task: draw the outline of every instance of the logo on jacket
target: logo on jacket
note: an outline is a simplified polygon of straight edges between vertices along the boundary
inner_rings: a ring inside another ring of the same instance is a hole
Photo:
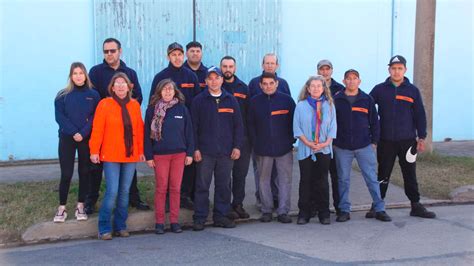
[[[177,115],[175,116],[174,117],[174,118],[181,119],[183,118],[183,116],[179,116]]]
[[[412,151],[413,147],[412,145],[411,147],[409,147],[406,154],[406,158],[405,158],[408,163],[412,163],[416,162],[417,155],[416,151],[413,155]]]

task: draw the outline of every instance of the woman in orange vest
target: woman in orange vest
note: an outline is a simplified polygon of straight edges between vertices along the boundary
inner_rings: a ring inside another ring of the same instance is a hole
[[[126,229],[126,222],[128,214],[129,191],[137,161],[144,161],[143,148],[143,122],[139,103],[131,97],[132,84],[125,73],[117,73],[112,78],[107,90],[111,96],[100,101],[96,111],[93,123],[92,135],[89,143],[92,163],[98,163],[103,162],[106,182],[106,191],[99,212],[99,239],[106,240],[112,240],[112,227],[116,236],[126,237],[130,235]],[[112,210],[114,210],[113,228],[111,222]]]

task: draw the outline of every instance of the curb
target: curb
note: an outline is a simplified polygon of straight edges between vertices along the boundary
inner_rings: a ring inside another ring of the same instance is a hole
[[[0,247],[6,247],[48,243],[52,243],[60,241],[86,239],[93,239],[97,237],[97,224],[98,217],[96,215],[86,221],[79,222],[75,220],[69,220],[62,224],[56,224],[50,221],[36,224],[28,228],[22,235],[22,242],[16,243],[10,243],[0,244]],[[129,232],[134,233],[149,233],[154,231],[155,220],[154,211],[141,211],[129,213],[127,223]],[[455,205],[474,204],[474,201],[434,200],[422,200],[421,203],[427,206],[442,206]],[[192,216],[194,211],[180,209],[180,221],[184,229],[192,228]],[[246,219],[240,219],[236,220],[237,224],[252,222],[257,221],[260,217],[260,212],[256,211],[249,211],[250,218]],[[410,202],[401,202],[386,204],[386,209],[390,209],[411,208]],[[352,212],[368,211],[372,205],[366,205],[357,205],[352,208]],[[298,213],[297,209],[289,212],[289,215],[295,217]],[[208,219],[206,226],[212,225],[212,221]],[[169,224],[166,222],[166,228],[169,228]]]

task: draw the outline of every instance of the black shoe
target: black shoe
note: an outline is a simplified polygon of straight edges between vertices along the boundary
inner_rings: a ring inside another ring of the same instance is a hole
[[[437,215],[433,212],[427,210],[421,203],[417,202],[418,203],[411,203],[411,207],[410,216],[415,216],[423,218],[435,218],[436,216]]]
[[[194,221],[193,226],[193,231],[200,231],[204,230],[204,222],[196,221]]]
[[[84,212],[89,215],[93,214],[95,211],[95,204],[86,204],[84,207]]]
[[[230,210],[228,214],[227,215],[228,218],[232,220],[239,219],[239,217],[238,213],[233,210]]]
[[[346,212],[341,212],[339,216],[337,216],[336,221],[339,222],[345,222],[349,220],[350,220],[350,213]]]
[[[243,207],[243,205],[241,204],[239,204],[235,206],[234,205],[233,210],[236,214],[237,212],[238,218],[242,219],[246,219],[250,218],[250,216]]]
[[[165,233],[164,228],[164,224],[155,224],[155,234],[163,234]]]
[[[308,223],[309,221],[309,219],[301,216],[299,216],[297,220],[297,224],[299,225],[303,225]]]
[[[183,231],[180,225],[181,224],[175,223],[171,223],[170,227],[172,232],[175,233],[181,233]]]
[[[263,213],[259,220],[262,222],[267,223],[267,222],[271,222],[273,218],[272,215],[272,213]]]
[[[375,211],[373,207],[371,207],[371,209],[366,213],[365,218],[375,218],[376,216],[376,215]]]
[[[180,203],[180,207],[186,209],[190,210],[194,210],[194,204],[190,197],[183,197],[182,199],[181,197]]]
[[[144,202],[140,200],[134,202],[130,202],[130,205],[138,210],[150,210],[149,204],[148,206],[145,202]]]
[[[292,223],[292,220],[290,216],[286,214],[280,214],[282,215],[278,215],[277,220],[282,223]]]
[[[235,228],[236,226],[233,220],[229,219],[226,217],[222,217],[215,221],[214,222],[213,226],[215,227],[230,228]]]
[[[385,211],[375,212],[375,217],[376,219],[384,222],[389,222],[393,220],[391,218]]]
[[[320,217],[319,220],[321,224],[325,225],[329,225],[330,223],[330,218],[328,217]]]

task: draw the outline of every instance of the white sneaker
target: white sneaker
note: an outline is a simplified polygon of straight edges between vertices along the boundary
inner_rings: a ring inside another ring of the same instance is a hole
[[[53,220],[53,222],[58,223],[64,223],[67,217],[67,213],[65,209],[59,210],[59,208]]]
[[[75,212],[75,216],[77,221],[86,221],[88,219],[88,215],[86,214],[84,210],[83,209],[81,213],[79,209],[80,208],[76,208]]]

